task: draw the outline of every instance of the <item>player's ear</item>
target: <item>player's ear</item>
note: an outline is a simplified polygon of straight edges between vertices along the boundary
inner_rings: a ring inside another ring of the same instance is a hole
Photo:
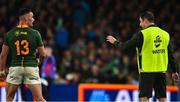
[[[29,17],[27,13],[26,15],[23,16],[23,19],[26,21],[28,21]]]

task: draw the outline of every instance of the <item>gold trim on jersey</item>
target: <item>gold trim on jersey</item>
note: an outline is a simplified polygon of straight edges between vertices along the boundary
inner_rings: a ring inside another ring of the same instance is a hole
[[[18,28],[26,28],[30,26],[27,25],[17,25]]]

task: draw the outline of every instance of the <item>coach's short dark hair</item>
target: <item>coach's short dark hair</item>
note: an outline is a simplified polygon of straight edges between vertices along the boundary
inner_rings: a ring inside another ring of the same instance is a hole
[[[140,14],[141,19],[144,19],[142,20],[146,19],[151,22],[154,22],[155,18],[154,19],[154,14],[152,12],[148,11],[144,12]]]
[[[27,8],[21,8],[19,11],[18,17],[20,17],[30,12],[32,12],[32,10]]]

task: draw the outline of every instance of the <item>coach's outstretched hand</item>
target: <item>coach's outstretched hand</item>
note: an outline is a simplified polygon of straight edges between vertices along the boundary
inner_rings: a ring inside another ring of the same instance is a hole
[[[174,82],[178,82],[179,80],[179,76],[177,72],[176,73],[172,73],[172,79]]]
[[[106,38],[106,41],[112,43],[110,44],[114,44],[117,40],[117,39],[110,35],[109,34]]]

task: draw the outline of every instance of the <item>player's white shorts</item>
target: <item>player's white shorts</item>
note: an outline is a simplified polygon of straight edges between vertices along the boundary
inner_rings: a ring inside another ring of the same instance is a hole
[[[15,84],[19,85],[20,84],[23,82],[25,84],[41,84],[41,82],[39,74],[39,68],[37,67],[27,67],[18,66],[14,67],[10,67],[9,70],[6,80],[8,83]]]

